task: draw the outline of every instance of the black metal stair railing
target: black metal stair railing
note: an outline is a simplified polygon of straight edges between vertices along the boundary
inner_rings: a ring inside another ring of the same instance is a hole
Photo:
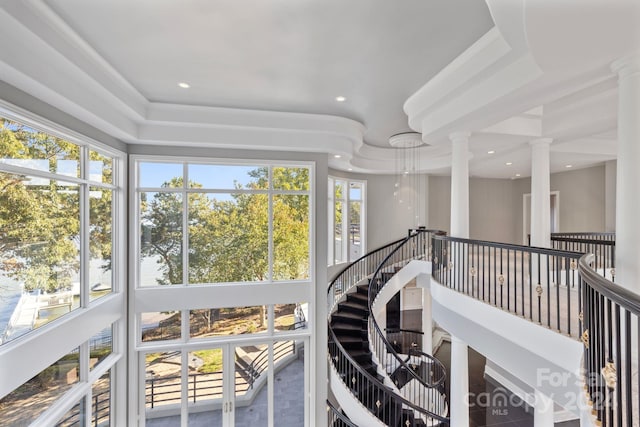
[[[558,250],[564,250],[594,255],[593,264],[593,269],[603,276],[614,282],[615,282],[615,232],[571,232],[569,233],[551,233],[551,247]]]
[[[581,285],[578,269],[578,261],[582,253],[475,240],[435,235],[433,239],[432,266],[432,276],[436,281],[445,286],[557,331],[577,338],[579,334],[579,324],[578,313],[582,310]]]
[[[327,401],[328,419],[328,427],[359,427],[355,424],[346,416],[334,406],[331,402]]]
[[[444,366],[435,358],[424,352],[413,351],[409,354],[398,353],[395,347],[380,327],[374,315],[370,315],[368,321],[368,327],[371,343],[371,347],[378,363],[390,377],[402,396],[406,399],[436,415],[447,416],[448,406],[444,389],[444,384],[446,373]],[[431,230],[412,230],[403,245],[398,246],[379,266],[369,283],[369,311],[373,314],[373,307],[376,299],[391,277],[409,262],[416,259],[428,260],[431,249],[431,237],[442,232]]]
[[[449,425],[449,418],[435,414],[403,397],[397,389],[385,385],[384,378],[377,370],[377,364],[373,362],[368,340],[367,325],[369,317],[368,297],[370,278],[384,261],[391,259],[390,255],[400,256],[397,249],[408,242],[413,243],[411,256],[428,258],[428,251],[418,251],[418,244],[423,248],[428,248],[430,240],[421,229],[420,233],[414,232],[407,238],[392,243],[358,260],[346,268],[331,282],[328,293],[329,317],[329,355],[330,361],[345,385],[366,408],[386,425],[411,427],[445,425]],[[426,370],[424,366],[413,370],[419,372]],[[355,292],[346,293],[356,287]],[[340,331],[340,336],[336,336],[336,331]]]
[[[580,258],[579,267],[584,307],[580,320],[581,338],[584,345],[584,353],[583,366],[588,395],[597,419],[604,426],[637,426],[640,419],[640,377],[638,373],[640,358],[640,296],[612,282],[598,274],[595,268],[595,255],[589,254]]]
[[[328,289],[328,308],[327,312],[330,317],[336,305],[341,298],[358,284],[372,275],[380,264],[396,247],[404,242],[404,237],[379,248],[359,258],[345,267],[330,283]]]
[[[520,246],[439,236],[433,237],[432,272],[433,278],[443,285],[580,340],[584,346],[583,377],[589,403],[599,424],[605,426],[638,426],[640,422],[640,296],[610,280],[605,276],[615,277],[615,235],[611,233],[557,233],[551,236],[554,247],[574,250],[578,252]]]

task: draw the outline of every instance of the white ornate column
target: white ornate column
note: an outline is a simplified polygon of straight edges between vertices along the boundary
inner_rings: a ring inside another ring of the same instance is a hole
[[[466,343],[454,336],[451,336],[451,372],[450,395],[450,406],[451,404],[450,417],[451,427],[469,427],[469,384],[468,361],[468,348]]]
[[[640,211],[640,199],[638,191],[640,187],[640,52],[615,62],[612,66],[612,70],[618,74],[618,142],[616,192],[616,273],[615,282],[635,292],[640,294],[640,221],[637,216]]]
[[[535,391],[534,414],[534,427],[554,427],[554,402],[547,396],[536,389]]]
[[[530,224],[531,246],[540,247],[550,247],[550,178],[549,149],[552,139],[548,138],[541,138],[530,141],[531,153],[531,215]]]
[[[452,146],[451,188],[451,213],[450,234],[455,237],[465,238],[469,238],[469,183],[468,160],[468,147],[470,132],[456,132],[449,135]]]

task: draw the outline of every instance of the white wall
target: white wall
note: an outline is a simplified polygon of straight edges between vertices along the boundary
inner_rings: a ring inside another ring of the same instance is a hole
[[[552,174],[550,181],[551,191],[559,191],[559,232],[584,231],[604,231],[606,227],[605,222],[605,167],[603,163],[602,165]],[[513,209],[516,216],[517,236],[522,236],[523,220],[523,195],[529,193],[531,186],[529,178],[514,180],[516,194]],[[611,203],[615,204],[615,192]]]
[[[405,236],[409,228],[414,228],[420,225],[429,225],[427,209],[427,202],[429,198],[428,187],[429,177],[425,175],[411,176],[382,175],[347,173],[330,169],[329,174],[333,176],[367,181],[366,196],[366,240],[367,252],[376,249],[385,244]],[[395,191],[399,193],[394,196]],[[399,186],[394,185],[398,182]]]
[[[470,238],[475,239],[513,243],[517,242],[516,237],[516,225],[513,213],[514,197],[513,184],[511,180],[502,179],[470,178],[469,186]],[[431,176],[429,180],[429,208],[430,228],[436,228],[449,231],[450,223],[450,176]]]
[[[521,244],[523,232],[523,196],[531,191],[530,177],[515,180],[503,179],[470,178],[469,202],[470,206],[470,238],[475,239]],[[615,219],[615,211],[606,213],[607,209],[611,211],[611,205],[615,206],[615,185],[606,179],[605,164],[592,167],[551,174],[550,183],[552,191],[559,191],[559,232],[578,231],[604,231],[606,227],[605,216],[612,215]],[[430,176],[429,181],[429,227],[449,230],[450,212],[450,176]]]

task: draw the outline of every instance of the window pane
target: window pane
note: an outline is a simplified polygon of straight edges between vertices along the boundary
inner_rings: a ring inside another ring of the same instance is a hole
[[[308,303],[301,303],[299,304],[276,304],[274,307],[274,327],[276,331],[286,331],[306,329],[307,327]]]
[[[81,426],[85,424],[86,411],[85,410],[85,403],[86,399],[84,397],[66,413],[56,425],[56,427],[66,427]]]
[[[55,173],[66,176],[79,177],[79,146],[70,142],[36,130],[28,126],[2,118],[0,118],[0,139],[2,143],[0,147],[0,162],[47,172]]]
[[[235,394],[235,425],[262,427],[268,425],[268,403],[267,399],[268,381],[268,365],[270,345],[264,344],[241,346],[235,347]]]
[[[182,196],[176,193],[152,192],[140,194],[141,255],[140,260],[140,286],[148,286],[178,284],[182,284],[182,266],[183,262],[182,251]]]
[[[181,404],[181,368],[182,364],[180,351],[171,351],[173,352],[149,353],[145,354],[146,368],[146,388],[146,406],[147,410],[173,404]]]
[[[334,231],[335,235],[334,240],[334,262],[338,263],[344,260],[342,235],[343,223],[343,206],[344,206],[342,202],[335,202],[334,221]]]
[[[75,349],[74,351],[66,355],[21,386],[0,400],[0,419],[4,425],[12,426],[17,425],[28,425],[43,413],[50,405],[54,401],[79,381],[79,350]]]
[[[57,181],[10,174],[0,172],[0,186],[4,189],[0,194],[0,245],[4,248],[0,254],[1,285],[0,312],[0,333],[4,332],[2,342],[10,341],[71,311],[79,306],[79,197],[77,185]]]
[[[273,188],[277,190],[302,190],[306,191],[309,190],[309,168],[277,167],[273,167]]]
[[[198,193],[189,195],[189,283],[246,282],[263,281],[268,279],[268,198],[267,194],[209,194]]]
[[[146,162],[141,162],[139,165],[139,187],[148,188],[171,188],[182,187],[183,179],[183,164],[179,163],[168,163]]]
[[[88,179],[92,181],[104,183],[113,183],[113,158],[91,150],[89,153],[89,175]]]
[[[360,183],[351,182],[350,185],[350,189],[349,196],[350,200],[362,200],[362,184]]]
[[[214,165],[198,164],[189,164],[189,187],[194,188],[221,189],[229,190],[240,189],[268,189],[268,168],[259,166]]]
[[[178,311],[173,311],[169,312],[159,312],[141,313],[141,324],[142,342],[180,339],[181,335],[181,313]]]
[[[113,352],[113,339],[112,326],[109,326],[90,338],[89,344],[90,360],[89,365],[91,370],[107,357]]]
[[[362,229],[361,228],[361,208],[362,204],[358,201],[354,202],[350,202],[350,206],[349,215],[350,219],[349,224],[349,236],[350,258],[351,261],[355,260],[363,254],[361,242]]]
[[[305,414],[304,408],[305,398],[304,369],[304,346],[302,341],[296,342],[295,354],[287,354],[292,348],[293,340],[285,343],[276,343],[276,351],[280,346],[281,350],[285,350],[286,356],[276,360],[276,366],[280,365],[275,375],[274,392],[274,412],[275,416],[278,421],[275,425],[288,426],[303,426]],[[274,355],[277,356],[278,352]]]
[[[263,332],[267,330],[267,310],[266,306],[255,306],[251,307],[240,307],[190,310],[190,336],[193,338],[202,337],[250,334]]]
[[[336,180],[335,183],[335,200],[344,200],[346,199],[346,195],[345,191],[346,183],[343,181]]]
[[[223,369],[223,352],[221,348],[215,348],[211,349],[206,349],[189,352],[189,373],[188,398],[190,403],[195,403],[205,401],[221,400],[223,389],[222,385]]]
[[[90,290],[90,300],[93,300],[112,292],[112,250],[113,246],[112,237],[112,201],[113,191],[97,187],[90,187],[89,202],[89,207],[90,211],[89,218],[90,238],[89,242],[90,250],[89,278]]]
[[[111,388],[111,371],[109,370],[98,379],[92,386],[92,412],[92,426],[99,427],[105,427],[110,426]]]
[[[273,195],[273,243],[274,251],[273,268],[274,280],[284,280],[307,279],[309,275],[309,196],[303,195]]]

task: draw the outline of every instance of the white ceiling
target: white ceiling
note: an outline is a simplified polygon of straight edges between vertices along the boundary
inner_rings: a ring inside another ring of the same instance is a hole
[[[47,4],[61,17],[149,101],[195,105],[336,115],[353,119],[365,124],[365,143],[388,147],[388,136],[408,129],[407,118],[402,109],[403,102],[422,85],[493,26],[486,3],[476,0],[322,0],[271,1],[259,0],[193,0],[189,1],[153,0],[46,0]],[[177,82],[188,82],[192,87],[186,90],[178,87]],[[336,102],[335,97],[341,95],[348,99],[343,103]]]
[[[392,159],[399,156],[388,144],[389,135],[409,131],[407,101],[427,86],[437,116],[466,95],[462,91],[465,84],[480,86],[486,77],[479,68],[475,80],[456,73],[487,55],[479,40],[503,41],[486,3],[500,3],[494,0],[242,0],[4,0],[0,5],[0,79],[124,141],[138,143],[327,152],[331,167],[358,172],[394,173]],[[536,81],[531,79],[531,92],[502,104],[507,114],[482,109],[484,124],[466,129],[472,131],[470,174],[494,179],[530,175],[528,140],[543,136],[553,137],[551,171],[564,171],[567,163],[578,169],[615,158],[616,82],[606,71],[574,91],[548,90],[543,98],[534,93]],[[450,158],[445,132],[418,150],[422,172],[448,173]],[[465,104],[453,112],[463,125]],[[191,84],[189,89],[178,88],[179,81]],[[336,102],[336,96],[346,96],[346,102]]]

